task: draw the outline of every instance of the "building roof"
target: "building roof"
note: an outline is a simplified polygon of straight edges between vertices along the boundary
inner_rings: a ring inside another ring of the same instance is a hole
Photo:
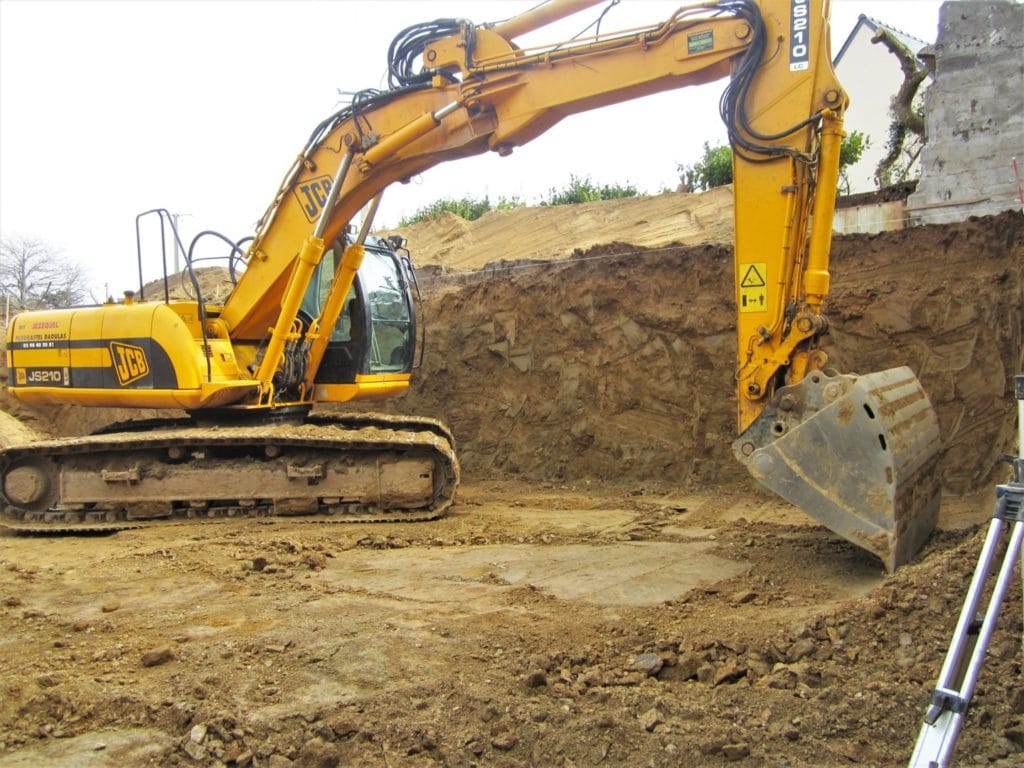
[[[872,35],[880,29],[885,29],[897,38],[900,42],[917,56],[930,44],[876,19],[861,14],[837,55],[833,58],[833,66],[838,65],[850,45],[862,28],[868,31]]]

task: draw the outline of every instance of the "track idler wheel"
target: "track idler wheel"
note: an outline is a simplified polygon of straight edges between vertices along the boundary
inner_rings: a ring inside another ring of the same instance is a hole
[[[56,469],[51,463],[44,460],[30,459],[16,464],[6,470],[3,477],[3,488],[4,496],[11,505],[24,510],[38,512],[47,510],[58,501],[58,481]]]

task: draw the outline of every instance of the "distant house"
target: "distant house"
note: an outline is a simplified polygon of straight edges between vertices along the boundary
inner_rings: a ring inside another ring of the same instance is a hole
[[[901,86],[903,77],[899,61],[881,43],[872,43],[872,38],[880,28],[886,29],[916,55],[920,58],[922,50],[930,44],[862,14],[833,61],[834,68],[840,81],[850,97],[850,106],[845,119],[846,132],[858,130],[870,139],[870,146],[864,153],[860,161],[847,170],[851,194],[876,190],[875,169],[886,152],[891,121],[890,102]],[[923,94],[931,79],[923,82],[917,94]]]

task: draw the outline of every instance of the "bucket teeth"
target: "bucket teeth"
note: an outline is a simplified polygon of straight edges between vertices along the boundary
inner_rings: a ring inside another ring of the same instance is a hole
[[[844,375],[830,376],[816,370],[801,383],[780,389],[758,419],[733,445],[735,454],[757,480],[847,540],[877,555],[890,572],[911,560],[936,526],[940,497],[938,463],[941,452],[937,417],[924,390],[909,367],[900,367],[862,376]]]

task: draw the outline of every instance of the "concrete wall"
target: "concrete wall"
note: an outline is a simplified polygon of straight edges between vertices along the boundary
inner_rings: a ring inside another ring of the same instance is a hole
[[[1024,174],[1024,5],[1008,0],[965,0],[944,3],[940,10],[939,33],[936,45],[936,79],[926,96],[926,127],[928,139],[922,154],[922,175],[916,191],[908,200],[908,211],[916,223],[944,223],[1021,207],[1013,165],[1015,156]]]
[[[834,215],[833,232],[837,234],[874,234],[884,231],[890,231],[904,228],[907,215],[905,200],[875,203],[845,208],[837,208]]]

